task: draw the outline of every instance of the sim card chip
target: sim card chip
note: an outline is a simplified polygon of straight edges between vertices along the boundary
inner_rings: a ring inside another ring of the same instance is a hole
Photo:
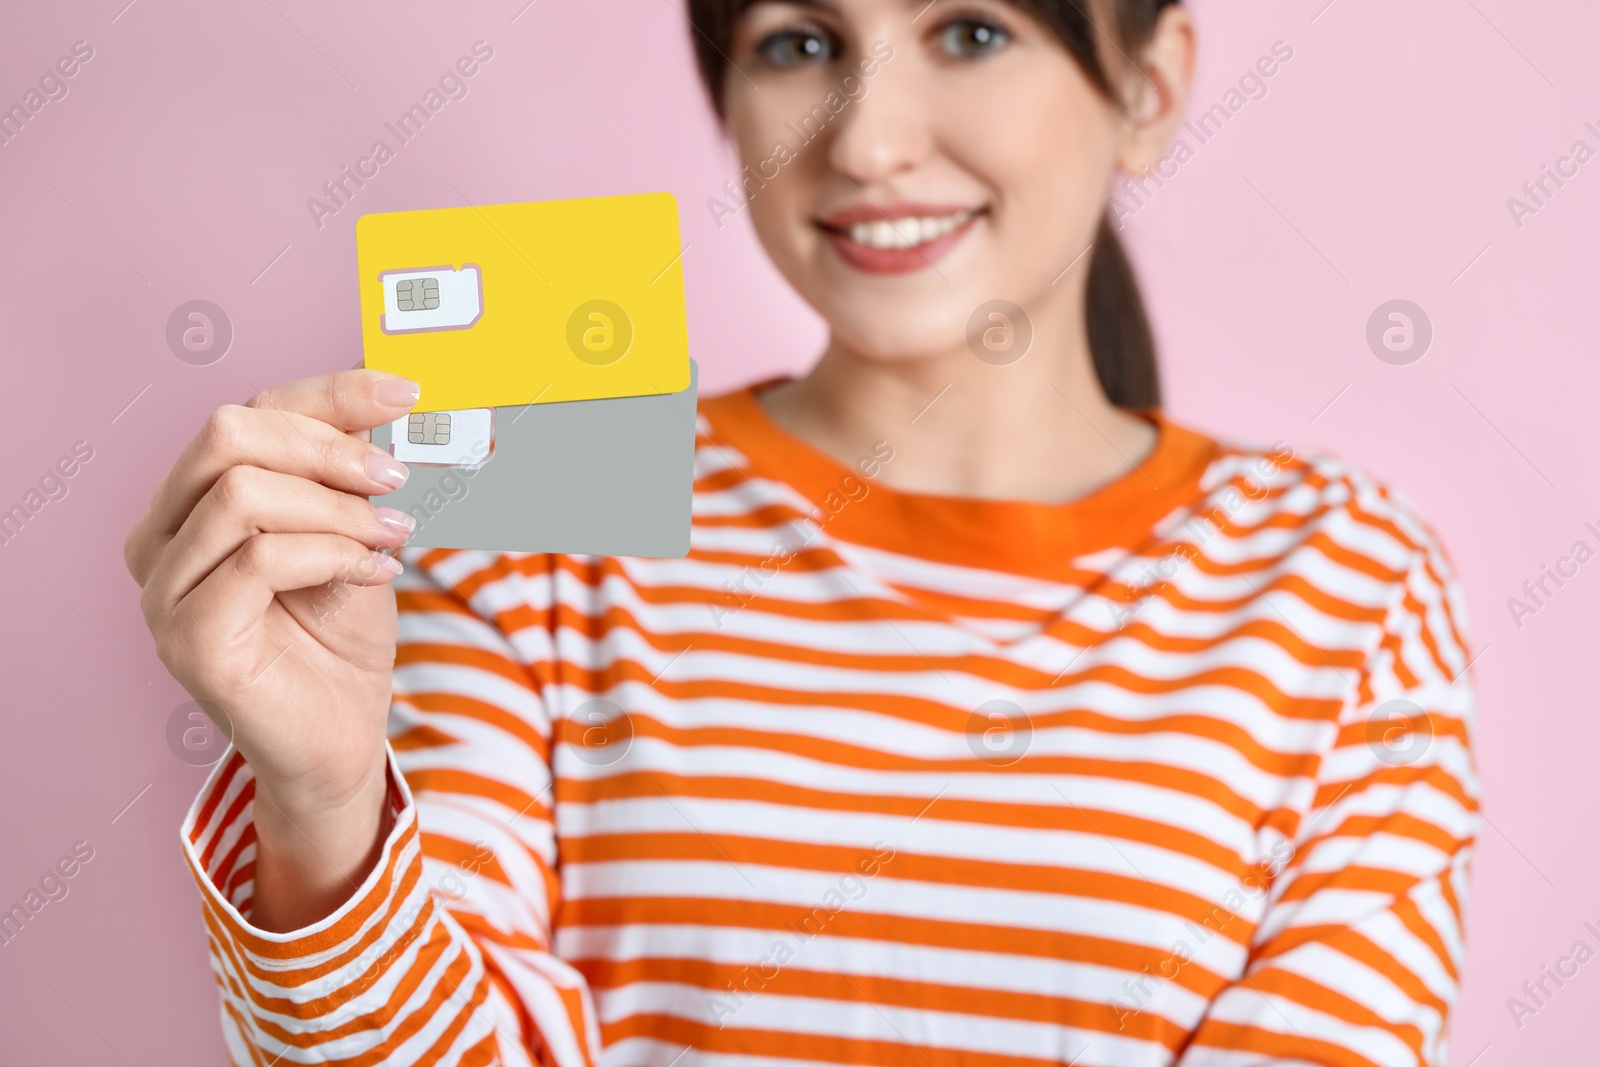
[[[458,269],[444,266],[385,271],[379,275],[383,286],[384,310],[379,322],[384,333],[397,334],[466,329],[475,325],[482,316],[483,304],[481,273],[476,264],[467,264]]]
[[[429,276],[418,278],[406,278],[397,281],[396,290],[397,305],[400,311],[431,310],[439,307],[439,287],[437,278]]]
[[[413,412],[388,424],[389,451],[403,463],[472,469],[487,463],[494,450],[495,418],[493,409],[482,408],[447,411]]]
[[[408,418],[407,437],[409,443],[427,445],[446,445],[450,443],[451,417],[448,412],[412,413]]]

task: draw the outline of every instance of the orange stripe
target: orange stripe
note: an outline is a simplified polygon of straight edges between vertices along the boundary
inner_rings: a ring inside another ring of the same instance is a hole
[[[823,931],[830,938],[1012,955],[1115,968],[1136,976],[1148,968],[1154,971],[1173,958],[1172,946],[1149,947],[1094,935],[973,921],[939,920],[845,909],[831,913],[821,902],[811,912],[793,906],[719,898],[640,897],[621,899],[600,898],[565,901],[559,921],[561,927],[610,927],[641,923],[785,932],[803,941]],[[1225,979],[1193,959],[1178,968],[1173,981],[1197,991],[1214,991]],[[1222,935],[1233,941],[1243,934],[1242,921],[1228,921],[1226,915],[1186,929],[1187,938],[1211,940]]]

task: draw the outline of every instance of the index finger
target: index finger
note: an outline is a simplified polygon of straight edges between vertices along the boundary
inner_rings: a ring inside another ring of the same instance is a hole
[[[365,430],[393,421],[397,407],[409,410],[420,397],[420,386],[408,379],[381,371],[356,369],[302,379],[269,389],[250,399],[245,406],[291,412],[313,418],[347,432]]]

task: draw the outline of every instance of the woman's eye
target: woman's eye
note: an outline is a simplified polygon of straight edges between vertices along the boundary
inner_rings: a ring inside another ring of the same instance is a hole
[[[817,32],[801,30],[784,30],[768,36],[759,43],[756,50],[763,60],[775,66],[792,66],[829,60],[833,50],[829,41]]]
[[[976,19],[960,19],[950,23],[941,30],[940,45],[946,53],[956,58],[978,58],[997,50],[1009,40],[1009,34],[1002,27]]]

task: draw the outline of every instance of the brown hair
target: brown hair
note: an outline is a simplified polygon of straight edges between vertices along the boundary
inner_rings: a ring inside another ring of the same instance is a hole
[[[1087,337],[1097,377],[1110,402],[1134,410],[1160,405],[1160,384],[1154,340],[1133,269],[1108,218],[1101,217],[1089,266],[1086,296]],[[1129,55],[1143,48],[1152,35],[1162,10],[1177,0],[1035,0],[1008,0],[1012,5],[1033,16],[1053,32],[1093,84],[1110,100],[1118,97],[1097,43],[1102,31],[1092,21],[1084,6],[1106,9],[1111,24],[1105,31],[1120,52]],[[688,0],[698,67],[717,115],[725,118],[723,88],[735,22],[747,0]]]

